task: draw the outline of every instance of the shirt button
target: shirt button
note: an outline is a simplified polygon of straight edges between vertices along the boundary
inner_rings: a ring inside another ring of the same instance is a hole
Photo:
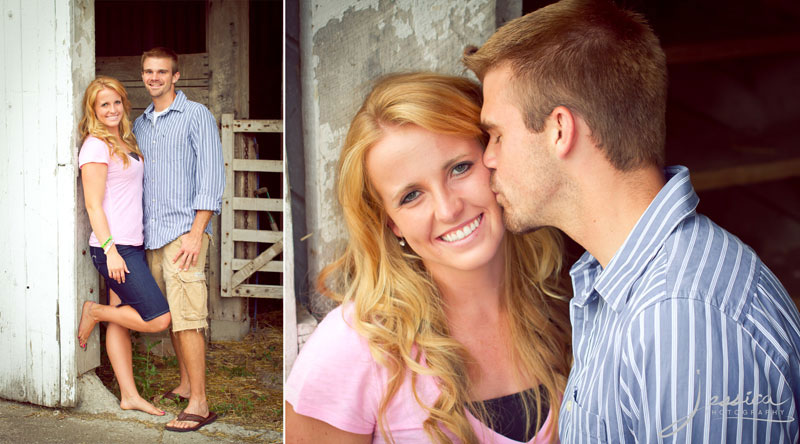
[[[571,412],[572,411],[573,401],[571,400],[569,400],[566,405],[566,410],[567,412]]]

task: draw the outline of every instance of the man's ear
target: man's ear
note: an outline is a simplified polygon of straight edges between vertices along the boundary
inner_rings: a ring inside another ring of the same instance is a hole
[[[172,79],[172,83],[174,84],[179,80],[180,76],[180,72],[178,71],[177,71],[173,74]]]
[[[571,111],[564,106],[557,106],[551,113],[549,118],[553,127],[552,137],[556,155],[560,158],[565,158],[571,153],[577,139],[575,117]]]

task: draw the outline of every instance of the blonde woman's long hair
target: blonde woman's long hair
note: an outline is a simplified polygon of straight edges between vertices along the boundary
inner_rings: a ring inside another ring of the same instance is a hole
[[[467,418],[467,406],[479,405],[471,400],[467,368],[468,355],[463,346],[451,338],[439,291],[418,255],[400,245],[388,226],[388,219],[380,198],[368,180],[365,161],[369,149],[380,140],[386,127],[414,124],[433,132],[477,139],[485,145],[486,136],[479,127],[481,92],[479,85],[469,79],[428,73],[393,74],[379,80],[352,121],[339,161],[337,192],[350,238],[344,254],[320,272],[317,290],[335,301],[353,304],[353,328],[368,341],[372,354],[390,375],[384,396],[379,406],[378,425],[385,440],[393,442],[384,417],[389,403],[409,373],[416,400],[430,415],[422,426],[433,442],[451,443],[441,426],[445,427],[464,443],[477,443],[478,439]],[[505,253],[504,299],[513,347],[512,354],[520,381],[542,384],[550,405],[552,426],[547,432],[554,439],[560,402],[569,369],[570,344],[568,312],[559,279],[562,257],[561,236],[554,229],[541,229],[530,234],[518,235],[506,232],[502,245]],[[416,382],[421,374],[435,377],[441,394],[433,405],[425,405],[418,396]],[[539,429],[548,413],[541,410],[542,400],[537,389],[522,398],[525,406],[536,404]],[[485,412],[478,407],[478,416],[486,420]]]
[[[95,111],[95,104],[97,96],[102,89],[110,89],[119,94],[123,102],[124,112],[119,124],[119,131],[120,137],[130,150],[138,155],[143,157],[132,131],[132,125],[130,118],[131,105],[125,88],[117,79],[106,76],[97,76],[87,87],[82,100],[83,114],[78,127],[80,137],[83,142],[90,135],[104,141],[109,148],[109,153],[111,157],[117,156],[123,163],[126,169],[129,165],[130,161],[125,149],[119,145],[118,141],[105,125],[99,121]]]

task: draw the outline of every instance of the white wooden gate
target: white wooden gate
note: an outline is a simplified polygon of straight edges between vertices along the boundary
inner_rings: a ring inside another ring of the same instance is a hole
[[[223,199],[221,217],[221,297],[232,297],[283,298],[282,285],[249,284],[243,283],[256,271],[283,272],[283,263],[273,259],[283,251],[283,232],[277,230],[274,225],[267,229],[243,229],[234,227],[236,212],[253,211],[283,213],[283,200],[279,198],[246,197],[238,196],[234,185],[236,172],[283,173],[283,162],[278,160],[240,159],[234,157],[235,135],[243,133],[281,133],[284,127],[281,120],[235,120],[232,114],[222,114],[222,142],[226,176],[226,183]],[[253,259],[237,258],[235,254],[235,242],[252,242],[272,245]]]

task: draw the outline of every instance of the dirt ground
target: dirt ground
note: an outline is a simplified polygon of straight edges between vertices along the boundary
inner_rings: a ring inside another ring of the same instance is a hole
[[[222,421],[251,429],[275,431],[281,433],[283,429],[282,376],[282,312],[279,304],[274,304],[261,311],[254,320],[255,328],[240,342],[210,342],[207,352],[207,395],[211,410],[216,412]],[[188,402],[179,402],[160,398],[161,394],[175,387],[180,379],[176,357],[162,357],[140,352],[134,354],[134,371],[138,388],[143,397],[154,400],[154,405],[176,416]],[[103,346],[101,365],[95,372],[112,393],[119,397],[119,390]]]

